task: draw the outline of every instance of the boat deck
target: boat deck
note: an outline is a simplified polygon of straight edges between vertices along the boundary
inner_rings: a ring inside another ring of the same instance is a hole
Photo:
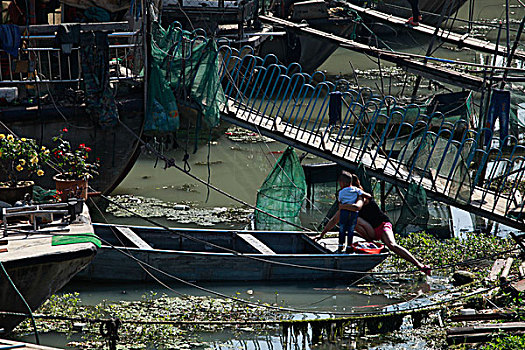
[[[37,345],[34,344],[17,341],[2,339],[0,339],[0,350],[14,349],[25,350],[25,349],[30,350],[59,350],[59,348]]]
[[[94,236],[94,232],[89,215],[88,208],[84,205],[82,212],[77,218],[76,222],[67,225],[61,224],[59,219],[53,221],[45,228],[35,231],[30,223],[26,221],[22,221],[4,228],[4,236],[0,241],[0,261],[6,265],[28,259],[44,259],[56,255],[69,254],[73,254],[83,250],[90,252],[96,249],[93,242],[89,241],[90,236]]]

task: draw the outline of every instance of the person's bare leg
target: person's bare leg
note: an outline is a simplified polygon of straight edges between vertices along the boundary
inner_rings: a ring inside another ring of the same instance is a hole
[[[386,246],[393,252],[404,259],[410,262],[420,269],[427,269],[430,271],[429,267],[424,265],[407,250],[396,242],[394,235],[392,231],[388,229],[384,230],[382,235],[382,239]],[[425,270],[424,272],[428,274]]]
[[[359,217],[358,218],[357,223],[355,229],[356,233],[361,237],[367,241],[373,241],[375,237],[375,233],[373,228],[368,222],[363,219]]]

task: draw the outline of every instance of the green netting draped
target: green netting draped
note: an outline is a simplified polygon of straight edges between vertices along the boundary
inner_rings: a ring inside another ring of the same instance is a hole
[[[289,146],[279,159],[257,193],[257,200],[256,207],[295,224],[300,226],[299,214],[304,200],[306,196],[306,184],[304,172],[296,154],[292,148]],[[296,227],[273,218],[256,210],[255,215],[255,221],[256,229],[261,230],[297,230]]]
[[[426,192],[424,188],[414,183],[410,183],[407,191],[401,190],[405,198],[406,203],[402,206],[400,215],[395,225],[395,232],[401,232],[408,226],[414,226],[426,229],[429,218],[429,213]]]
[[[144,133],[148,135],[155,135],[175,132],[179,126],[179,118],[177,102],[167,77],[165,66],[168,61],[168,46],[167,33],[156,21],[152,26],[151,43],[152,61],[150,67],[150,75],[148,81],[147,109]]]
[[[448,139],[444,137],[439,137],[431,133],[420,133],[414,137],[405,147],[402,151],[398,160],[414,167],[414,171],[419,174],[433,177],[448,185],[448,195],[466,203],[470,200],[470,194],[472,183],[466,162],[468,155],[473,144],[469,139],[459,151],[456,142],[452,142]]]
[[[151,126],[149,132],[162,131],[175,131],[179,125],[177,106],[177,100],[181,103],[188,103],[199,110],[200,115],[206,124],[211,127],[218,125],[220,119],[219,110],[226,100],[220,83],[218,50],[215,40],[197,36],[193,33],[182,30],[175,25],[171,25],[166,31],[159,23],[155,22],[152,26],[151,42],[152,60],[148,101],[148,121],[145,126]]]
[[[179,119],[178,108],[175,97],[158,64],[154,61],[151,67],[148,88],[148,93],[147,116],[144,127],[144,132],[148,135],[155,135],[175,132],[179,126]]]

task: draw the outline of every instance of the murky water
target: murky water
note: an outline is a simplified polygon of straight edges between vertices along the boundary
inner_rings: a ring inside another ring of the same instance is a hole
[[[256,192],[273,166],[280,153],[287,146],[274,142],[262,142],[248,143],[234,142],[223,135],[209,147],[202,144],[194,155],[190,150],[189,164],[192,174],[205,180],[209,178],[212,184],[238,198],[251,204],[255,203]],[[395,298],[388,297],[391,285],[375,285],[380,292],[370,295],[369,286],[350,286],[333,282],[315,283],[317,282],[290,284],[245,283],[225,284],[207,284],[203,286],[225,294],[282,305],[325,311],[347,310],[356,307],[388,305],[399,300],[397,294]],[[147,155],[142,155],[126,178],[112,195],[133,195],[158,199],[165,202],[183,204],[196,208],[239,207],[238,203],[208,188],[175,169],[164,169],[164,164],[157,164],[155,159]],[[157,285],[70,283],[63,291],[78,291],[84,303],[95,304],[105,300],[136,300],[149,291],[171,295],[169,291]],[[217,349],[283,349],[283,340],[278,333],[261,336],[247,332],[243,334],[224,332],[217,334],[200,334],[201,338]],[[377,60],[339,48],[320,68],[330,75],[351,75],[354,69],[362,70],[377,69]],[[425,55],[429,39],[406,30],[394,30],[395,35],[383,38],[392,48]],[[333,200],[334,187],[330,185],[317,188],[315,209],[302,213],[303,224],[312,226],[320,222]],[[504,0],[480,0],[475,3],[475,19],[495,23],[500,19],[504,19]],[[476,62],[480,62],[480,55],[471,50],[451,50],[445,45],[436,51],[434,56]],[[107,221],[117,223],[147,225],[139,218],[117,217],[107,213],[104,219],[99,215],[93,214],[97,221]],[[394,344],[383,343],[376,348],[425,348],[425,343],[420,340],[407,340],[407,344]],[[64,347],[68,340],[62,335],[48,334],[41,337],[43,344]],[[525,8],[512,5],[511,19],[516,22],[525,15]],[[200,291],[184,286],[173,286],[179,292],[194,295],[203,295]],[[185,153],[182,149],[167,152],[181,165]],[[161,217],[155,219],[170,226],[195,226],[194,223],[177,223]],[[377,79],[363,79],[359,82],[375,89],[379,86]],[[229,222],[215,225],[219,227],[241,227],[245,224]],[[458,18],[468,18],[468,2],[459,12]],[[328,345],[318,349],[347,348],[348,344]],[[497,34],[497,29],[491,29],[487,34],[492,40]],[[383,84],[389,88],[390,80],[386,74]],[[320,160],[308,156],[304,162],[315,162]],[[417,284],[409,284],[408,288],[416,290],[421,287]],[[455,27],[462,27],[465,23],[456,23]],[[23,338],[29,341],[33,340],[30,336]],[[207,165],[208,157],[211,163],[209,169]],[[393,66],[383,62],[385,67]]]

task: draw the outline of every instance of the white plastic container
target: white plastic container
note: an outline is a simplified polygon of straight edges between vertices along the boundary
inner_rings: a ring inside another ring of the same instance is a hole
[[[4,99],[8,102],[12,102],[12,101],[17,99],[18,97],[18,88],[16,87],[0,87],[0,99]]]

